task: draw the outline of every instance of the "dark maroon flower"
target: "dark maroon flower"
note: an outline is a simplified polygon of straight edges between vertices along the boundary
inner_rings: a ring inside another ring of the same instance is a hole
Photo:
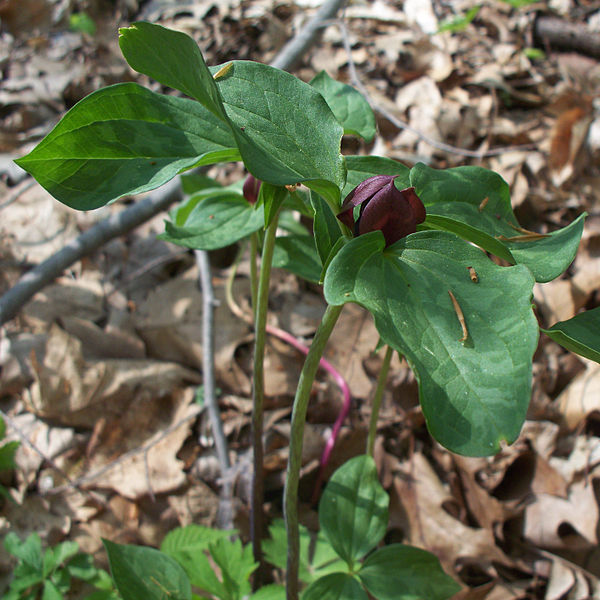
[[[353,231],[355,236],[378,230],[382,231],[387,246],[412,233],[416,232],[416,225],[423,222],[426,216],[425,207],[412,187],[399,191],[394,184],[395,176],[377,175],[367,179],[354,188],[343,202],[338,218]],[[355,219],[354,212],[355,207],[359,207],[359,213]]]
[[[243,195],[246,200],[251,204],[255,204],[257,201],[261,184],[262,182],[250,174],[247,177],[243,185]]]

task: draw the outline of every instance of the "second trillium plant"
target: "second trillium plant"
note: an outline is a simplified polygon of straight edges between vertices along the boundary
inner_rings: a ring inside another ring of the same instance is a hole
[[[421,406],[431,435],[450,451],[473,456],[491,455],[518,436],[530,401],[533,355],[540,331],[531,304],[533,283],[551,281],[563,273],[575,256],[583,228],[583,215],[567,227],[542,236],[523,232],[512,211],[508,186],[498,174],[473,165],[438,171],[420,163],[411,168],[384,157],[341,155],[340,148],[343,134],[372,139],[376,124],[370,107],[357,91],[322,72],[307,84],[285,72],[256,62],[235,61],[209,68],[195,42],[187,35],[145,22],[120,30],[120,47],[131,68],[183,93],[187,98],[158,94],[133,83],[117,84],[95,92],[75,105],[33,152],[17,161],[60,201],[79,210],[95,209],[125,196],[154,189],[188,169],[221,162],[242,161],[252,177],[227,187],[207,178],[181,177],[188,198],[171,212],[161,238],[192,249],[212,250],[248,237],[263,259],[252,283],[257,344],[254,385],[255,493],[254,559],[262,562],[261,539],[262,359],[270,267],[275,264],[314,282],[321,282],[328,305],[305,362],[294,403],[285,502],[287,539],[286,598],[298,599],[300,547],[297,498],[304,422],[311,388],[324,348],[345,302],[357,303],[373,314],[382,342],[405,357],[418,380]],[[400,553],[390,550],[367,557],[357,576],[353,564],[373,547],[354,549],[337,537],[337,553],[349,563],[343,574],[311,584],[311,595],[336,594],[335,598],[353,598],[366,587],[378,598],[446,598],[456,586],[443,576],[436,592],[424,571],[415,570],[409,586],[376,584],[379,577],[392,576]],[[568,322],[554,326],[548,333],[571,348],[594,358],[598,353]],[[368,461],[362,461],[359,475],[368,496],[376,472]],[[310,231],[285,215],[297,212],[313,220]],[[336,522],[336,536],[352,528],[332,513],[326,527]],[[269,587],[268,598],[284,597],[282,589]],[[488,257],[490,253],[512,266],[500,267]],[[135,597],[122,588],[124,600]],[[357,494],[356,506],[367,501]],[[259,589],[253,598],[267,598]]]

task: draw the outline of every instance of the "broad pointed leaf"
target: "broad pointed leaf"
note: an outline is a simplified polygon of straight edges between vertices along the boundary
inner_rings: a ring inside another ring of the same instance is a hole
[[[329,205],[315,192],[311,192],[311,202],[314,213],[314,218],[313,227],[315,244],[321,261],[321,266],[325,263],[333,247],[337,241],[342,235],[341,224],[332,211]]]
[[[344,134],[356,135],[370,143],[376,133],[374,113],[366,99],[354,88],[330,77],[326,71],[320,71],[309,83],[322,94],[337,119],[344,128]]]
[[[163,600],[167,597],[171,600],[191,600],[191,587],[190,582],[184,570],[174,559],[153,548],[140,546],[116,544],[107,540],[102,540],[108,555],[112,577],[119,592],[124,600]]]
[[[53,196],[68,206],[81,210],[95,209],[123,196],[148,191],[166,183],[181,171],[199,165],[240,159],[234,140],[228,127],[195,101],[156,94],[132,82],[108,87],[91,94],[75,105],[61,120],[47,137],[30,153],[16,162],[35,177]]]
[[[122,52],[129,65],[135,70],[147,75],[166,86],[179,90],[191,97],[196,99],[221,121],[227,121],[218,91],[198,46],[190,36],[158,25],[145,22],[135,22],[131,26],[119,29],[119,44]]]
[[[378,549],[365,560],[358,574],[361,580],[372,596],[380,600],[413,600],[417,599],[438,600],[446,600],[460,590],[460,586],[442,570],[439,560],[432,554],[424,550],[401,544],[393,544]]]
[[[368,596],[362,588],[359,582],[351,575],[347,573],[333,573],[324,576],[311,584],[304,592],[301,597],[302,600],[368,600]]]
[[[287,185],[303,183],[321,194],[333,205],[339,204],[340,189],[345,181],[345,168],[344,159],[340,152],[340,144],[343,131],[321,94],[308,84],[285,72],[263,64],[247,61],[233,61],[230,70],[216,81],[228,116],[234,126],[234,131],[239,149],[247,169],[258,179],[277,185]],[[211,73],[216,74],[221,67],[211,67]]]
[[[319,504],[319,522],[322,530],[335,550],[351,567],[357,559],[361,558],[374,547],[383,537],[387,528],[389,498],[378,480],[376,467],[373,458],[365,455],[356,457],[346,462],[333,474],[324,491]]]
[[[440,231],[414,233],[384,250],[384,239],[379,231],[355,239],[344,246],[329,265],[324,286],[326,301],[335,305],[350,302],[361,304],[373,314],[377,328],[383,340],[407,358],[419,382],[420,399],[429,430],[435,439],[452,451],[468,455],[490,455],[498,452],[501,443],[515,441],[522,426],[531,395],[532,356],[537,344],[538,326],[530,305],[534,280],[529,270],[521,265],[505,268],[495,265],[484,253],[452,234]],[[464,318],[467,336],[462,328],[459,310]],[[450,292],[456,301],[458,308],[453,303]]]
[[[293,234],[291,235],[278,237],[276,240],[273,259],[273,266],[277,268],[283,268],[311,282],[318,282],[321,274],[322,266],[315,248],[314,240],[313,236],[307,234],[305,235]]]
[[[165,233],[161,234],[159,238],[188,248],[200,250],[211,250],[228,246],[262,228],[264,222],[263,207],[253,207],[239,194],[226,190],[215,190],[214,194],[207,197],[203,194],[199,203],[193,196],[181,206],[170,213],[171,221],[165,221]]]
[[[311,536],[307,528],[299,525],[300,545],[299,580],[305,583],[311,583],[323,575],[333,572],[344,571],[347,566],[338,556],[333,548],[321,531]],[[287,540],[284,519],[276,519],[269,527],[269,538],[263,541],[263,548],[266,560],[275,566],[285,570],[287,557]]]
[[[556,342],[569,350],[586,358],[600,363],[600,307],[595,309],[583,312],[568,320],[559,322],[554,325],[548,330],[542,329],[543,332]]]
[[[583,229],[584,214],[567,227],[545,236],[541,236],[521,229],[512,211],[509,187],[499,174],[480,167],[468,166],[442,170],[437,170],[420,163],[410,170],[410,182],[427,208],[427,219],[424,226],[450,231],[494,254],[514,264],[522,264],[530,268],[537,282],[547,282],[561,275],[574,259]]]

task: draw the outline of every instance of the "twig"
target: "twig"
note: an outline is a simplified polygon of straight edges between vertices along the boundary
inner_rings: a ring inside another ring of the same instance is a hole
[[[333,18],[341,7],[345,4],[345,0],[326,0],[317,12],[298,33],[295,37],[290,40],[279,52],[270,65],[283,70],[290,70],[311,45],[316,41],[321,30],[324,26],[329,25],[329,20]]]
[[[13,318],[33,295],[56,278],[73,263],[94,251],[110,240],[129,231],[148,220],[178,200],[181,200],[182,196],[178,177],[154,192],[146,198],[98,223],[87,231],[65,245],[62,249],[21,277],[17,283],[0,298],[0,326]]]
[[[233,519],[231,498],[233,485],[224,479],[230,468],[227,444],[215,391],[214,360],[214,307],[216,303],[212,282],[212,278],[208,252],[197,250],[195,254],[198,269],[203,301],[202,322],[203,382],[204,400],[207,407],[212,430],[215,442],[217,456],[223,481],[221,488],[222,501],[219,507],[219,527],[225,529],[233,529]]]
[[[433,139],[400,119],[374,101],[360,79],[352,56],[348,33],[344,20],[337,20],[333,21],[339,28],[342,34],[342,40],[347,56],[349,70],[351,83],[361,92],[373,110],[379,113],[399,129],[407,130],[429,145],[437,149],[445,152],[479,159],[487,157],[499,155],[511,151],[518,151],[531,150],[535,146],[531,144],[527,145],[509,146],[483,151],[476,151],[458,147]]]
[[[17,188],[13,190],[9,193],[7,198],[0,206],[0,211],[14,202],[25,192],[32,187],[36,183],[34,179],[30,179],[22,184],[17,186]]]

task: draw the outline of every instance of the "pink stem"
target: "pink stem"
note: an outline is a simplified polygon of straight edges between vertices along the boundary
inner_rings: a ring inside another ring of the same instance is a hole
[[[334,424],[321,456],[319,472],[313,493],[312,499],[313,503],[316,503],[323,480],[325,468],[329,460],[338,435],[342,425],[349,413],[351,404],[351,395],[349,387],[343,377],[330,362],[321,357],[320,366],[331,375],[340,389],[343,395],[343,405]],[[277,327],[267,325],[266,328],[267,333],[276,336],[304,354],[308,354],[309,348],[289,333]]]

